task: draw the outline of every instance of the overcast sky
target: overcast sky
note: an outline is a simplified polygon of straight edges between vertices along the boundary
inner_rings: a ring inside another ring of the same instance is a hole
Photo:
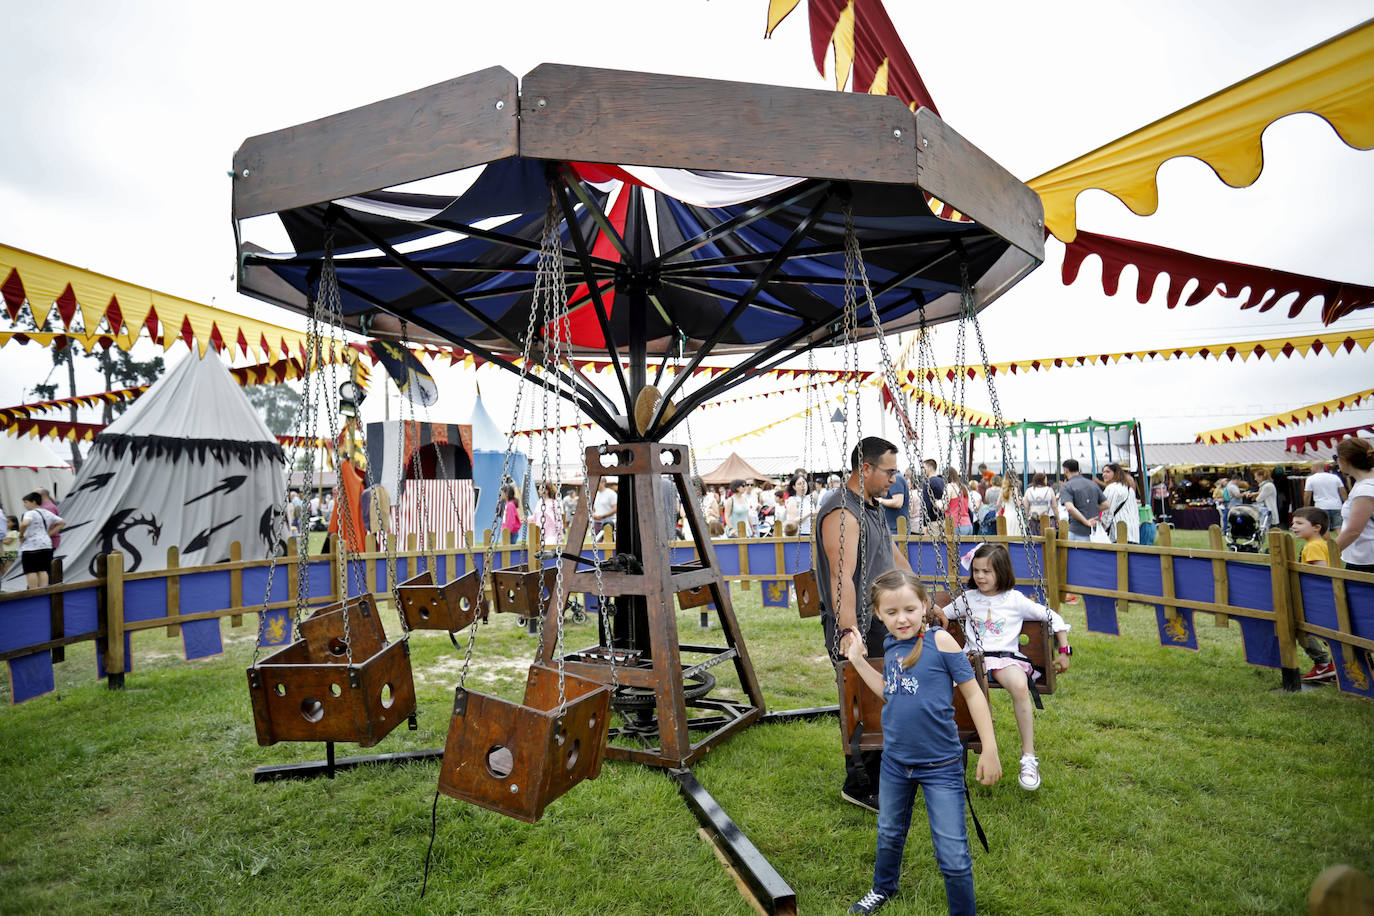
[[[822,88],[834,85],[812,66],[804,3],[768,42],[763,40],[766,0],[680,0],[673,2],[336,3],[230,7],[176,2],[88,3],[5,1],[6,40],[1,50],[0,241],[156,289],[290,325],[297,321],[234,292],[228,168],[241,140],[497,64],[520,76],[544,61]],[[1233,2],[920,4],[890,0],[887,5],[946,122],[1025,180],[1356,25],[1369,14],[1368,2]],[[1079,227],[1219,257],[1363,284],[1374,284],[1374,154],[1348,149],[1323,120],[1300,114],[1280,121],[1264,134],[1265,171],[1254,187],[1231,190],[1197,159],[1173,160],[1160,173],[1160,210],[1144,219],[1101,191],[1079,198]],[[1139,417],[1148,441],[1188,441],[1198,432],[1374,385],[1374,354],[1242,364],[1193,361],[1076,369],[1003,380],[997,389],[1006,415],[1015,419]],[[1102,295],[1094,259],[1070,288],[1059,282],[1062,247],[1051,240],[1045,265],[982,314],[991,360],[1002,360],[1306,334],[1322,330],[1316,303],[1290,321],[1285,303],[1262,316],[1216,296],[1191,309],[1167,309],[1162,291],[1145,305],[1136,304],[1132,269],[1115,298]],[[49,369],[47,354],[10,344],[0,352],[0,405],[24,403]],[[702,447],[803,408],[802,398],[780,398],[711,414],[709,436],[696,424]],[[472,409],[473,373],[437,372],[442,394],[433,419],[462,423]],[[793,424],[735,446],[745,455],[799,454],[802,425]],[[511,387],[495,369],[479,373],[485,402],[503,430],[511,418]],[[1374,410],[1339,415],[1312,428],[1342,427],[1374,419]],[[1344,318],[1338,328],[1370,328],[1374,312]],[[987,390],[975,382],[968,402],[986,410]],[[953,332],[939,341],[941,362],[953,360]],[[841,355],[819,353],[817,364],[839,366]],[[94,376],[81,379],[82,393],[100,389]],[[365,414],[381,416],[380,398],[372,398]]]

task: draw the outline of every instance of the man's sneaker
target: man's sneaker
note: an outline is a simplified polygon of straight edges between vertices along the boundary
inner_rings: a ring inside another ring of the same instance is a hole
[[[876,912],[890,899],[885,895],[875,890],[871,890],[849,908],[847,912],[853,914],[871,914]]]
[[[1322,682],[1334,680],[1336,677],[1334,663],[1328,663],[1324,665],[1317,665],[1301,677],[1304,682]]]
[[[1034,791],[1039,788],[1041,781],[1037,756],[1025,753],[1020,760],[1020,770],[1018,780],[1021,787],[1027,791]]]
[[[847,790],[842,790],[841,797],[850,803],[870,811],[874,813],[878,813],[878,798],[877,794],[868,795],[854,794],[850,794]],[[856,911],[859,912],[870,912],[868,911]]]

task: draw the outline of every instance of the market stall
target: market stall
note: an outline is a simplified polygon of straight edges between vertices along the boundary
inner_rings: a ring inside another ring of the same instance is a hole
[[[1151,446],[1151,458],[1157,463],[1150,470],[1152,504],[1156,516],[1177,529],[1202,530],[1220,522],[1221,513],[1212,492],[1220,479],[1236,479],[1244,484],[1243,489],[1252,492],[1256,489],[1255,468],[1264,468],[1269,471],[1279,492],[1280,523],[1286,525],[1289,507],[1301,505],[1304,480],[1311,470],[1311,463],[1320,457],[1314,454],[1300,456],[1286,450],[1284,439],[1252,440],[1212,445],[1193,443],[1166,443]]]

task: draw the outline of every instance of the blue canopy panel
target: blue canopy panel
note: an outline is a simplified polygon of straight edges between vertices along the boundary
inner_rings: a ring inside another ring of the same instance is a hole
[[[537,256],[552,180],[580,183],[568,196],[575,221],[561,226],[567,295],[574,295],[575,347],[584,351],[607,349],[597,321],[576,319],[594,310],[586,282],[602,287],[613,344],[623,348],[628,338],[627,297],[617,296],[611,285],[632,275],[647,279],[654,304],[645,314],[645,336],[657,352],[680,340],[697,345],[722,331],[717,346],[757,346],[835,321],[844,305],[844,199],[848,199],[870,289],[884,322],[903,317],[961,286],[961,261],[976,279],[1000,257],[1008,244],[975,223],[949,221],[933,215],[919,187],[901,185],[844,184],[809,179],[751,201],[716,207],[688,203],[629,181],[579,182],[554,164],[515,157],[485,165],[467,190],[456,196],[393,191],[374,192],[279,213],[295,252],[254,258],[304,296],[313,294],[327,235],[331,233],[345,319],[382,310],[456,342],[510,353],[523,335],[533,299]],[[589,255],[590,277],[571,234],[576,231]],[[861,306],[860,323],[872,324],[866,303]],[[616,234],[615,245],[602,233],[608,224]]]

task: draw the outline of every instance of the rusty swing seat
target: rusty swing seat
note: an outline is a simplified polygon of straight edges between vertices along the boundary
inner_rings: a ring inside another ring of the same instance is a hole
[[[496,613],[513,613],[525,618],[533,619],[542,615],[546,612],[556,586],[558,571],[557,567],[546,567],[533,570],[518,568],[492,571],[492,588]]]
[[[1035,670],[1041,674],[1040,679],[1030,679],[1037,705],[1041,705],[1038,700],[1038,696],[1054,694],[1057,684],[1057,674],[1051,661],[1054,657],[1052,652],[1053,638],[1048,621],[1029,620],[1023,622],[1018,640],[1020,650]],[[961,624],[958,620],[950,619],[949,631],[961,646],[966,645],[966,637]],[[989,687],[1002,688],[995,678],[988,677]]]
[[[882,750],[883,744],[881,716],[885,701],[870,689],[847,659],[843,659],[837,667],[837,680],[840,698],[839,715],[842,743],[845,752]],[[954,718],[960,741],[964,747],[976,753],[981,753],[981,744],[962,693],[956,688],[953,693]],[[983,667],[981,656],[975,655],[970,657],[975,676],[986,699],[989,689],[989,681]],[[884,662],[883,658],[869,658],[869,662],[881,675]],[[948,604],[945,593],[935,593],[933,600],[938,607]],[[950,630],[962,646],[962,631]],[[862,728],[856,742],[855,734]]]
[[[416,702],[407,641],[387,642],[372,594],[366,594],[324,607],[299,624],[299,639],[247,669],[257,740],[262,747],[282,741],[350,742],[366,748],[375,745],[401,722],[415,716]]]
[[[454,632],[468,628],[477,618],[488,619],[488,604],[481,599],[481,578],[475,569],[442,585],[435,585],[432,571],[426,569],[397,586],[401,612],[408,630],[436,630]]]
[[[564,673],[565,706],[559,710],[559,671],[536,663],[530,667],[522,705],[457,687],[454,708],[442,759],[438,789],[447,795],[532,824],[540,818],[546,806],[583,780],[596,778],[600,774],[609,724],[610,688],[571,674]]]

